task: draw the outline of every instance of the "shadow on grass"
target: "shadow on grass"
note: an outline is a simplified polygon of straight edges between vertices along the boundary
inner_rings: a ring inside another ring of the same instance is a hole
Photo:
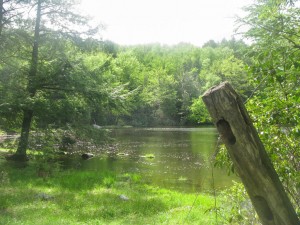
[[[133,197],[126,201],[122,200],[118,194],[114,193],[100,193],[102,194],[87,195],[82,197],[85,199],[77,199],[77,202],[73,206],[76,213],[77,220],[83,222],[100,219],[109,222],[117,220],[123,220],[126,218],[147,217],[154,216],[157,214],[167,210],[167,206],[159,199],[148,199],[145,197],[135,198]]]
[[[51,219],[51,224],[60,223],[63,221],[74,221],[82,223],[93,221],[97,221],[103,223],[108,223],[118,221],[134,221],[152,217],[158,214],[169,210],[169,206],[160,198],[154,193],[143,188],[142,184],[137,184],[133,183],[131,178],[127,175],[121,178],[111,172],[96,172],[90,171],[86,172],[78,171],[66,171],[58,172],[46,177],[39,177],[36,167],[30,163],[24,166],[16,165],[9,163],[1,163],[0,170],[3,174],[2,181],[0,176],[0,221],[6,221],[7,224],[19,224],[23,221],[27,221],[26,224],[42,224]],[[120,197],[122,194],[129,198],[125,200]]]

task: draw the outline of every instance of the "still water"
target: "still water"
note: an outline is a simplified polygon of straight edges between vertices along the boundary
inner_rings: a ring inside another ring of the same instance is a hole
[[[141,175],[143,181],[154,186],[186,192],[203,192],[210,191],[214,188],[221,189],[231,186],[233,178],[228,176],[226,169],[211,168],[211,158],[215,150],[217,138],[217,134],[216,129],[212,128],[138,128],[124,128],[122,129],[114,129],[111,134],[114,139],[114,149],[113,153],[106,152],[89,160],[82,161],[81,169],[86,170],[107,170],[114,171],[120,174],[129,173],[133,173]]]

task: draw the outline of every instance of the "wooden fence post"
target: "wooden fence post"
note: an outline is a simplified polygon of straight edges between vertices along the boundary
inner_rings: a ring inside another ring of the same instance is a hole
[[[241,99],[228,82],[224,82],[218,86],[211,88],[204,94],[202,98],[213,120],[233,162],[236,170],[242,181],[245,187],[255,209],[261,221],[265,225],[299,225],[300,222],[294,209],[272,164],[258,135],[256,130],[253,125]]]

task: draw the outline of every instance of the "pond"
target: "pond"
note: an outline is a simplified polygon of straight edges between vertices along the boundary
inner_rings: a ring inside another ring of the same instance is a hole
[[[104,154],[85,161],[81,162],[80,169],[87,170],[109,170],[120,174],[129,173],[134,173],[140,175],[145,183],[163,188],[186,192],[202,192],[211,191],[214,187],[218,190],[231,186],[232,182],[235,178],[227,175],[227,169],[212,168],[210,160],[215,150],[217,138],[217,133],[215,128],[123,128],[121,129],[113,129],[111,135],[114,139],[116,149],[113,154]]]

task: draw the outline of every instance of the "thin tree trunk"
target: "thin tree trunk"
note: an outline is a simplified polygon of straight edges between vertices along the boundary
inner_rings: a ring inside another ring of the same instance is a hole
[[[4,21],[3,23],[4,15],[4,4],[3,0],[0,0],[0,38],[1,38],[3,27]]]
[[[37,73],[38,57],[39,44],[40,34],[41,12],[41,4],[42,0],[38,0],[37,5],[36,25],[35,26],[34,41],[33,45],[32,54],[31,64],[28,76],[28,84],[27,88],[28,92],[30,98],[33,98],[35,96],[37,88],[35,82]],[[17,151],[13,158],[19,160],[23,160],[27,159],[26,152],[28,145],[28,141],[30,130],[32,120],[34,113],[35,112],[31,109],[24,109],[23,112],[23,119],[22,126],[21,135]]]
[[[26,153],[26,150],[28,145],[28,141],[30,129],[31,122],[33,117],[33,111],[31,110],[24,110],[23,113],[23,118],[21,134],[19,143],[18,148],[16,154],[12,156],[12,160],[13,159],[17,161],[24,161],[28,160]]]

